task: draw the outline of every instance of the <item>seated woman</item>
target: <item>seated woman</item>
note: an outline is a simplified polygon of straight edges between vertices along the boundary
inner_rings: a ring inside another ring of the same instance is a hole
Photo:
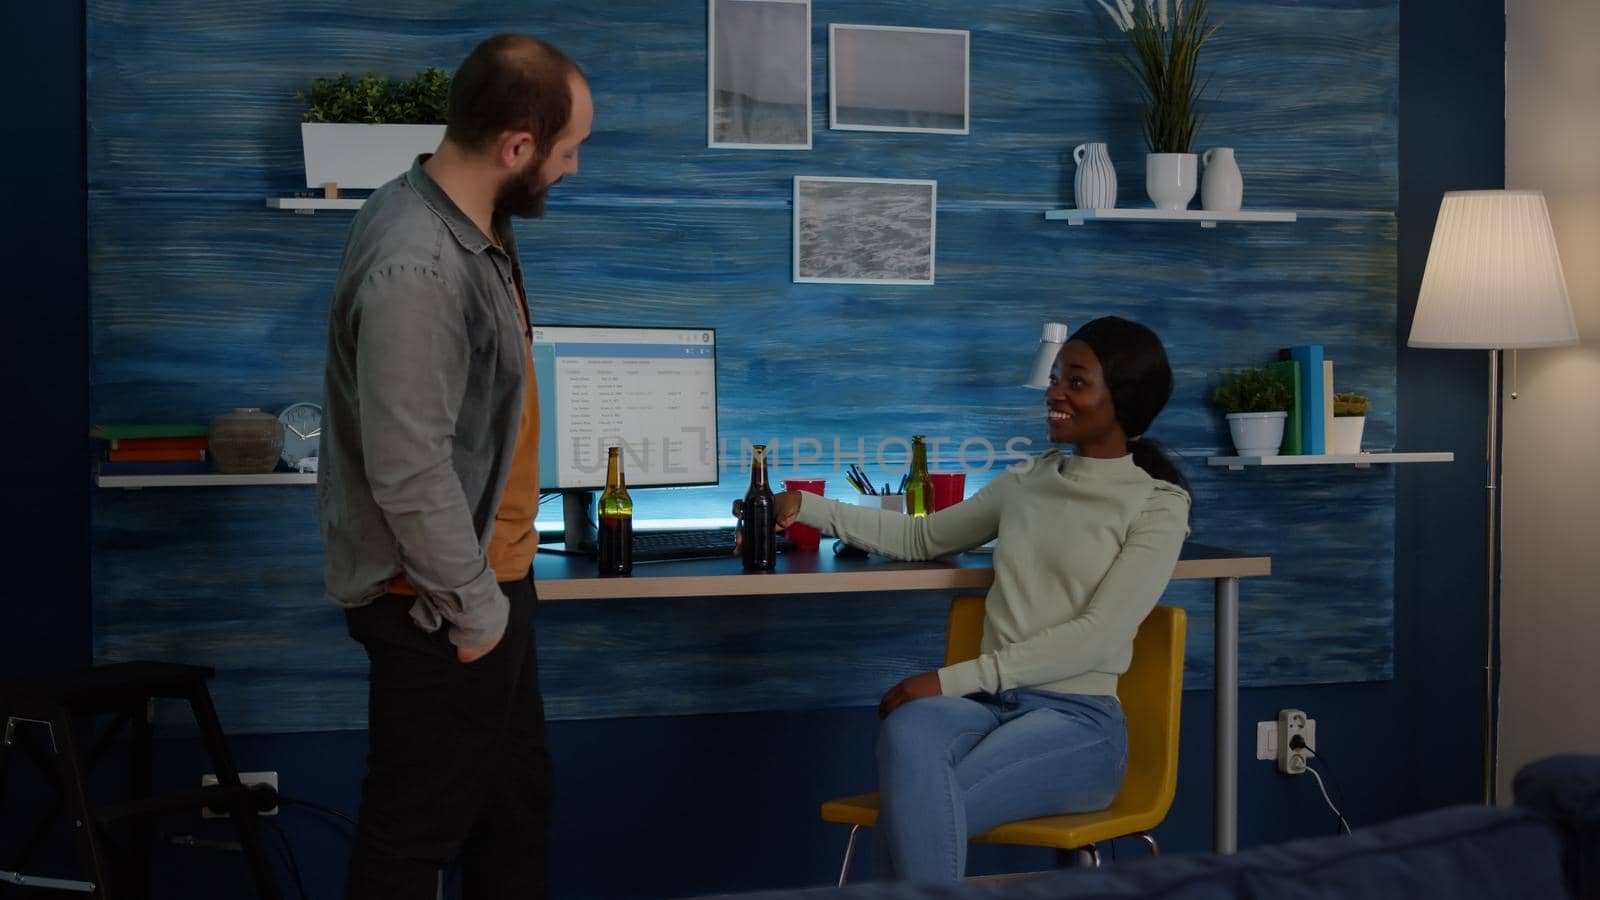
[[[1172,394],[1172,373],[1164,348],[1152,330],[1131,321],[1109,316],[1091,321],[1073,334],[1057,356],[1046,397],[1049,439],[1075,447],[1070,457],[1054,450],[1005,472],[972,498],[923,518],[843,504],[808,493],[785,492],[776,499],[779,527],[799,521],[886,556],[921,560],[976,547],[998,537],[979,658],[907,678],[884,695],[878,712],[883,719],[878,750],[881,805],[873,858],[878,876],[921,881],[955,881],[964,874],[968,837],[1015,819],[1104,809],[1120,789],[1127,762],[1127,728],[1116,693],[1118,678],[1129,667],[1136,630],[1164,592],[1187,534],[1190,499],[1185,478],[1145,432]]]

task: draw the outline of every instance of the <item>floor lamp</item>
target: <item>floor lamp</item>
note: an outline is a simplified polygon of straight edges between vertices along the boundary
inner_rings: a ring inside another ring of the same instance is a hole
[[[1423,348],[1486,349],[1489,353],[1487,522],[1484,693],[1484,801],[1492,804],[1495,791],[1495,647],[1498,589],[1497,563],[1499,511],[1497,476],[1500,437],[1501,350],[1575,345],[1578,337],[1545,199],[1541,191],[1492,190],[1445,192],[1435,226],[1408,346]]]

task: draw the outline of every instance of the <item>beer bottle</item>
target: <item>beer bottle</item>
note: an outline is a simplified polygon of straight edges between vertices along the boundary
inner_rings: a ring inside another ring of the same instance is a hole
[[[905,490],[905,503],[907,514],[918,517],[929,515],[934,512],[934,493],[928,469],[924,435],[913,435],[911,468],[907,478]]]
[[[742,504],[741,523],[741,540],[743,565],[746,570],[773,570],[776,564],[777,546],[775,522],[775,499],[768,482],[765,445],[754,445],[750,484]]]
[[[620,447],[608,447],[608,465],[606,487],[600,498],[597,559],[599,576],[609,577],[630,575],[632,570],[632,502],[626,490],[623,474]]]

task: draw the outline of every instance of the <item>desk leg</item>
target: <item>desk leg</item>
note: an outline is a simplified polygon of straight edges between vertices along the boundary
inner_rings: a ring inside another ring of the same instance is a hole
[[[1234,853],[1237,848],[1238,698],[1238,578],[1226,577],[1215,579],[1215,616],[1214,629],[1215,651],[1215,748],[1214,845],[1217,853]]]

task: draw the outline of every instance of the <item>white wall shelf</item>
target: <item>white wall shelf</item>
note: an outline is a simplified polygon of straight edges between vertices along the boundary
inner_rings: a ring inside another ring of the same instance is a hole
[[[1334,465],[1352,465],[1357,468],[1367,468],[1376,464],[1453,462],[1454,452],[1364,452],[1359,454],[1291,455],[1265,456],[1214,456],[1208,458],[1208,465],[1215,467],[1226,466],[1229,470],[1237,471],[1247,467]]]
[[[1066,221],[1071,225],[1081,225],[1088,221],[1127,221],[1197,223],[1203,228],[1215,228],[1218,222],[1241,223],[1292,223],[1297,221],[1297,213],[1289,210],[1245,210],[1230,212],[1195,210],[1161,210],[1153,208],[1113,208],[1109,209],[1062,209],[1045,211],[1045,219],[1053,221]]]
[[[137,489],[157,487],[215,487],[240,486],[316,485],[317,480],[316,473],[281,472],[244,475],[216,474],[133,475],[97,475],[96,481],[98,486],[104,488]]]
[[[312,214],[318,210],[343,211],[359,209],[364,203],[366,198],[359,197],[355,198],[287,197],[268,197],[265,204],[269,209],[290,210],[298,214]]]

